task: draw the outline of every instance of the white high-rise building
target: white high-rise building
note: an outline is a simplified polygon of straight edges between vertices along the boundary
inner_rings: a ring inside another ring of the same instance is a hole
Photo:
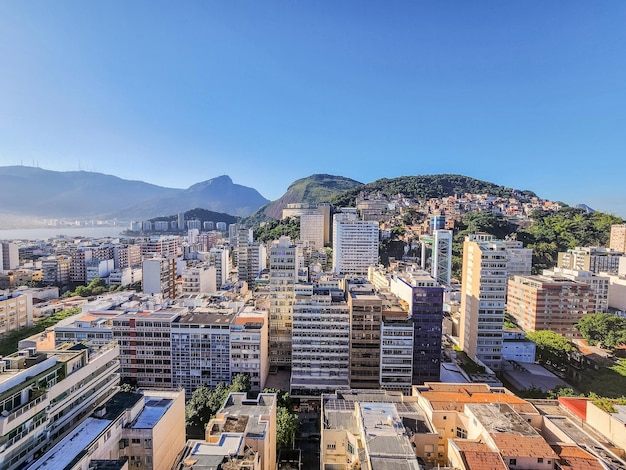
[[[220,289],[223,285],[227,283],[230,269],[230,250],[227,248],[219,248],[215,247],[210,249],[209,253],[210,259],[210,263],[214,265],[216,269],[216,279],[217,288]]]
[[[216,279],[217,275],[216,268],[215,266],[202,265],[191,267],[185,267],[182,272],[182,294],[203,293],[213,293],[217,291]]]
[[[144,260],[142,266],[142,272],[143,292],[147,294],[163,294],[164,298],[175,298],[177,294],[176,280],[177,276],[177,272],[176,259],[172,258],[154,258]]]
[[[356,213],[341,213],[333,215],[333,271],[338,274],[356,274],[367,275],[369,266],[378,264],[379,223],[374,221],[361,221],[357,219]]]

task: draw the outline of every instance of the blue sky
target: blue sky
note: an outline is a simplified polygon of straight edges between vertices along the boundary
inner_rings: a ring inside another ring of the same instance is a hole
[[[295,179],[315,173],[339,174],[364,182],[403,175],[457,173],[521,189],[529,189],[546,198],[572,204],[585,203],[594,208],[626,217],[626,2],[552,1],[279,1],[122,1],[90,2],[80,1],[0,1],[0,165],[34,165],[53,170],[92,170],[179,189],[227,173],[237,183],[257,188],[266,198],[277,199]]]

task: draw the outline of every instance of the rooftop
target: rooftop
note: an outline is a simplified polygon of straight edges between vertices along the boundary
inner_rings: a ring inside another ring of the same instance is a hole
[[[145,402],[144,409],[138,416],[131,426],[134,429],[152,429],[165,414],[173,402],[173,400],[168,398],[163,398],[155,396],[145,396]]]
[[[523,436],[535,437],[539,435],[537,431],[510,406],[506,403],[490,403],[486,404],[465,404],[466,408],[478,419],[487,432],[491,434],[500,433],[508,433]]]
[[[562,470],[604,470],[605,468],[594,456],[579,447],[575,445],[559,444],[557,445],[553,445],[552,448],[559,456],[559,465]]]
[[[63,470],[111,424],[111,420],[93,418],[89,417],[68,435],[58,444],[38,460],[29,468],[32,470],[42,469],[59,470]]]
[[[251,399],[247,399],[245,393],[231,393],[228,397],[223,407],[217,414],[228,413],[228,417],[240,417],[244,416],[248,417],[247,425],[245,431],[249,435],[263,435],[266,431],[267,427],[267,423],[261,420],[262,417],[270,414],[276,405],[276,395],[269,393],[261,393],[256,400]]]
[[[534,436],[522,435],[515,433],[493,433],[491,437],[503,457],[522,457],[539,458],[556,459],[557,455],[543,438],[537,434]]]
[[[222,311],[217,310],[215,311],[207,311],[199,313],[196,312],[181,316],[174,320],[174,324],[185,325],[199,325],[203,326],[208,325],[217,325],[230,324],[235,316],[233,313],[225,313]]]
[[[508,468],[502,459],[499,453],[494,451],[485,443],[472,441],[461,439],[454,439],[453,444],[459,451],[466,467],[472,470],[505,470]]]

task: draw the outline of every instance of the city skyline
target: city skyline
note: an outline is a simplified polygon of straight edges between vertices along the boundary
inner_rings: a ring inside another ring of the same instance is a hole
[[[0,7],[0,60],[4,72],[0,78],[0,165],[34,165],[55,171],[88,170],[180,189],[226,173],[237,183],[254,188],[271,201],[281,196],[293,181],[319,172],[340,175],[366,183],[385,177],[447,173],[461,174],[509,187],[532,190],[542,198],[580,204],[626,217],[626,198],[620,189],[624,168],[624,145],[626,62],[624,55],[626,6],[619,4],[483,4],[404,2],[388,5],[347,1],[339,4],[317,4],[189,2],[181,6],[146,2],[94,4],[3,3]]]

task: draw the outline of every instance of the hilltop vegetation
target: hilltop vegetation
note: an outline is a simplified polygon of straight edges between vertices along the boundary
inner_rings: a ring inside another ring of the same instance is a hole
[[[516,190],[462,175],[451,174],[404,176],[390,179],[384,178],[348,190],[338,195],[330,201],[334,204],[341,206],[350,206],[355,204],[356,198],[360,192],[380,192],[386,195],[402,194],[407,197],[418,199],[440,198],[457,194],[470,193],[477,194],[488,193],[495,196],[510,197]],[[536,196],[532,191],[517,191],[522,199]]]
[[[197,208],[183,212],[186,221],[196,219],[202,222],[207,221],[220,222],[224,222],[228,224],[237,223],[238,218],[229,214],[211,211],[203,208]],[[150,219],[151,222],[160,221],[167,221],[169,222],[177,220],[177,213],[165,216],[157,217]]]
[[[362,186],[362,183],[345,177],[325,174],[315,174],[308,177],[297,180],[291,184],[283,196],[277,200],[265,206],[260,210],[266,215],[275,219],[280,219],[282,216],[282,209],[292,203],[303,203],[314,204],[322,202],[328,202],[335,196],[353,188]]]
[[[462,247],[465,236],[471,233],[480,232],[485,232],[493,235],[499,239],[510,237],[522,242],[524,247],[533,249],[533,272],[538,273],[557,265],[558,253],[579,246],[607,246],[610,233],[610,225],[625,223],[624,219],[608,214],[599,212],[589,213],[582,209],[565,207],[554,213],[537,212],[531,216],[533,222],[529,228],[523,229],[508,221],[503,216],[496,216],[489,212],[482,211],[466,213],[456,225],[453,247],[453,275],[459,278],[462,260]]]
[[[540,272],[544,269],[554,267],[557,262],[558,253],[580,246],[608,246],[611,225],[625,223],[624,219],[606,213],[598,212],[588,213],[582,209],[570,207],[565,207],[554,213],[549,213],[538,212],[532,215],[533,223],[528,229],[517,231],[517,239],[523,242],[525,247],[533,249],[533,268],[536,272]]]

